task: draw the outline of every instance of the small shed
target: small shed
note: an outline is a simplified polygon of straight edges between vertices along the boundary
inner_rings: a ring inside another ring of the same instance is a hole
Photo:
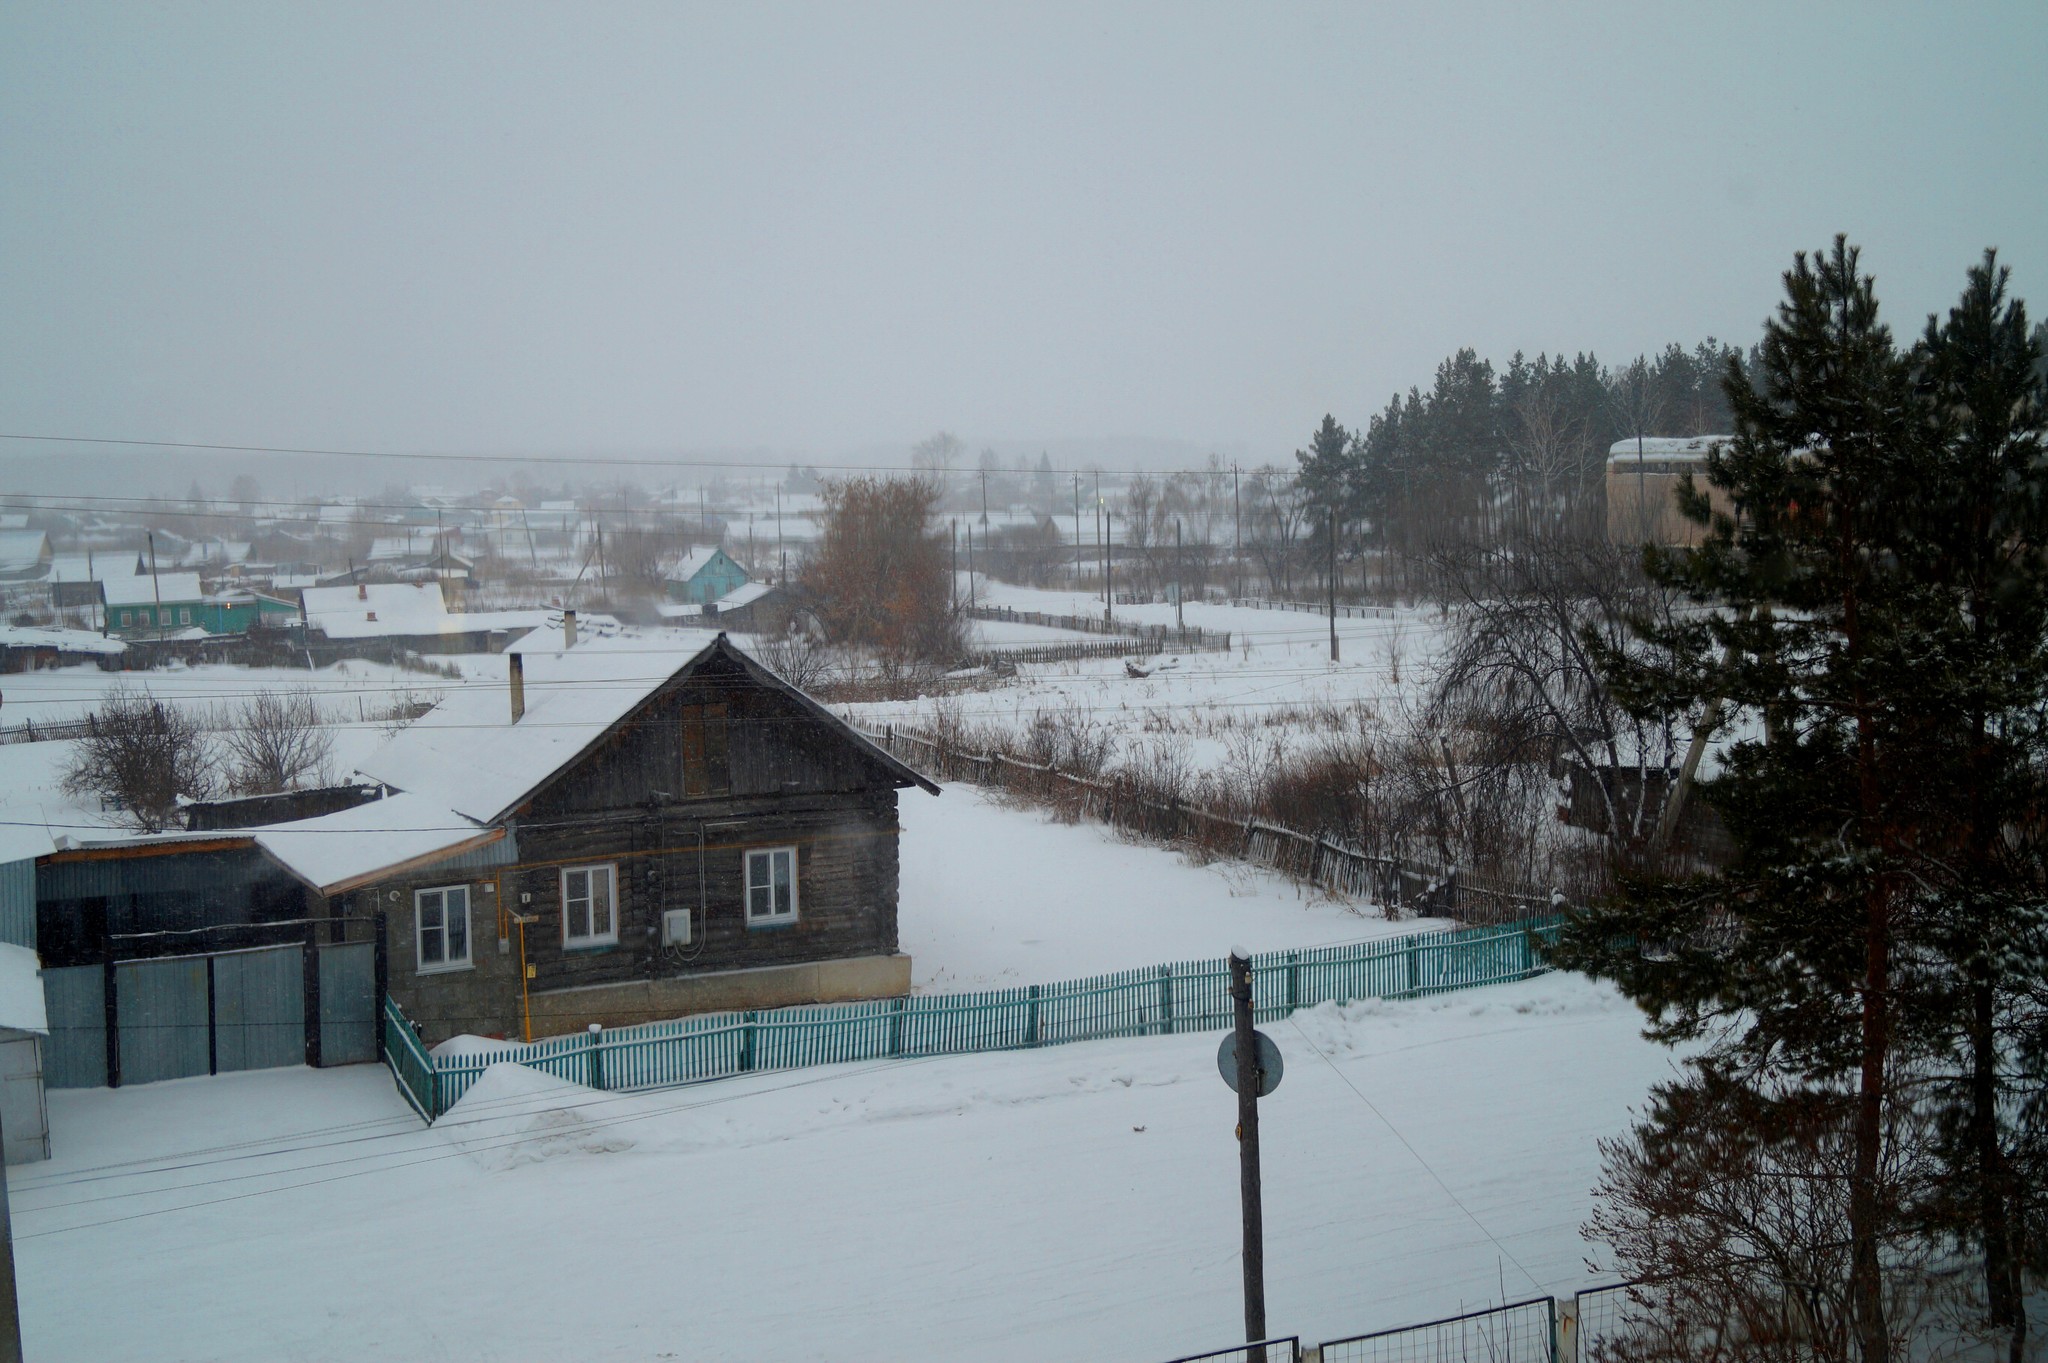
[[[4,1134],[4,1163],[11,1166],[49,1158],[50,1149],[43,1075],[43,1043],[48,1034],[43,988],[37,955],[30,947],[0,942],[0,1134]]]

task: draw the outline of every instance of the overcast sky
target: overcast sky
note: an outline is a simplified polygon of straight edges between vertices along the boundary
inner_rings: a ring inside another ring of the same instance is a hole
[[[609,452],[748,450],[826,460],[899,449],[943,426],[975,445],[1151,441],[1253,461],[1286,457],[1326,410],[1356,424],[1462,344],[1502,361],[1516,349],[1593,348],[1610,361],[1674,339],[1753,340],[1793,253],[1845,231],[1864,247],[1892,324],[1905,333],[1956,296],[1967,264],[1995,244],[2048,314],[2048,6],[1692,5],[853,5],[44,5],[0,7],[0,431],[387,450]],[[0,442],[0,471],[51,450]]]

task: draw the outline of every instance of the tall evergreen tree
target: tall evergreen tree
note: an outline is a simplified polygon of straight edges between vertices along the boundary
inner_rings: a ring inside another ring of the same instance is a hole
[[[1885,1185],[1891,1070],[1908,1019],[1896,1005],[1913,952],[1906,846],[1928,819],[1918,775],[1935,735],[1919,719],[1926,679],[1914,584],[1901,566],[1927,435],[1914,421],[1910,370],[1878,316],[1877,298],[1852,249],[1839,237],[1830,253],[1797,257],[1754,373],[1731,363],[1725,381],[1735,429],[1732,445],[1709,460],[1708,480],[1727,496],[1735,514],[1715,515],[1695,488],[1683,507],[1708,529],[1698,549],[1650,553],[1651,575],[1700,603],[1696,617],[1649,631],[1652,654],[1606,653],[1610,685],[1642,714],[1703,713],[1719,701],[1757,723],[1759,736],[1731,744],[1720,777],[1704,788],[1734,836],[1738,854],[1723,876],[1659,888],[1643,883],[1574,926],[1567,956],[1615,980],[1653,1015],[1653,1033],[1668,1039],[1724,1036],[1716,1062],[1765,1091],[1788,1085],[1842,1097],[1849,1157],[1847,1302],[1856,1349],[1865,1363],[1891,1358],[1880,1245],[1896,1219]],[[1651,956],[1616,946],[1622,941],[1671,943]]]

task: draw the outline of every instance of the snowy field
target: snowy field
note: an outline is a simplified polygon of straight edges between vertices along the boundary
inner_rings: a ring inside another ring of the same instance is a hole
[[[1340,662],[1328,661],[1328,619],[1303,613],[1192,602],[1183,607],[1187,626],[1231,633],[1232,651],[1135,658],[1152,675],[1132,679],[1118,657],[1021,666],[1013,683],[952,698],[865,704],[841,708],[864,725],[929,723],[940,707],[970,726],[990,726],[1020,734],[1038,714],[1061,716],[1097,727],[1111,738],[1113,760],[1129,762],[1185,761],[1193,771],[1253,773],[1285,753],[1309,751],[1338,722],[1354,728],[1393,721],[1404,704],[1414,704],[1442,647],[1444,620],[1434,608],[1396,611],[1388,618],[1338,620]],[[1090,595],[989,583],[982,589],[991,604],[1058,614],[1101,617],[1101,601]],[[1174,606],[1118,606],[1116,618],[1142,624],[1173,625]]]
[[[936,798],[915,790],[901,792],[900,945],[913,959],[914,987],[920,992],[967,991],[1053,981],[1189,959],[1223,956],[1234,945],[1261,951],[1350,943],[1392,933],[1447,927],[1441,919],[1387,923],[1374,907],[1340,900],[1258,868],[1226,860],[1197,866],[1176,852],[1125,841],[1100,824],[1062,825],[1037,809],[1007,807],[996,795],[956,782]]]
[[[1212,1034],[790,1072],[636,1097],[598,1095],[512,1067],[492,1071],[436,1129],[421,1130],[381,1069],[292,1070],[50,1095],[55,1160],[10,1174],[27,1355],[42,1360],[523,1359],[635,1360],[1158,1359],[1228,1343],[1240,1333],[1234,1100],[1216,1075]],[[1284,1084],[1262,1109],[1269,1317],[1277,1331],[1321,1339],[1589,1283],[1580,1237],[1601,1136],[1616,1133],[1670,1060],[1640,1037],[1636,1012],[1604,987],[1557,976],[1421,1001],[1321,1008],[1269,1028],[1288,1062]]]

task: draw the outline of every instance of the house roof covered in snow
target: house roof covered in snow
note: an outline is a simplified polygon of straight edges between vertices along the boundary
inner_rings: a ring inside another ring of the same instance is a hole
[[[181,572],[107,577],[101,579],[105,603],[111,607],[152,605],[158,602],[194,602],[204,599],[204,594],[198,573]]]
[[[756,682],[788,696],[885,768],[904,785],[916,784],[936,794],[937,786],[873,744],[821,706],[741,652],[722,635],[689,655],[637,634],[593,639],[569,649],[538,646],[530,635],[518,652],[524,668],[525,711],[519,721],[513,721],[506,688],[475,685],[451,694],[373,753],[358,769],[364,778],[431,798],[480,823],[496,823],[531,797],[667,684],[682,680],[715,656],[735,658]]]
[[[0,625],[0,647],[29,648],[52,648],[64,653],[116,655],[126,651],[127,646],[122,640],[105,637],[94,631],[32,626]]]
[[[480,827],[444,806],[417,794],[401,793],[316,818],[263,826],[250,830],[255,841],[285,867],[328,895],[390,874],[500,842],[505,830]]]
[[[751,604],[776,590],[772,584],[755,581],[750,581],[736,588],[715,603],[715,609],[720,612],[737,609]]]
[[[0,530],[0,572],[13,573],[29,572],[42,565],[50,556],[46,532],[39,530]]]
[[[308,624],[332,639],[442,633],[448,617],[440,586],[430,583],[386,583],[306,588],[302,596]]]
[[[715,546],[704,546],[692,550],[680,560],[669,575],[674,581],[688,582],[718,559],[722,557],[736,566],[740,566],[719,548]]]
[[[1689,461],[1704,464],[1710,447],[1730,441],[1733,437],[1726,435],[1702,435],[1693,437],[1645,437],[1640,442],[1640,457],[1646,461]],[[1616,466],[1634,462],[1638,457],[1638,440],[1633,436],[1615,442],[1610,446],[1609,463]]]
[[[132,550],[114,550],[89,554],[70,553],[53,556],[47,576],[49,582],[81,583],[100,580],[113,576],[133,576],[140,557]]]

